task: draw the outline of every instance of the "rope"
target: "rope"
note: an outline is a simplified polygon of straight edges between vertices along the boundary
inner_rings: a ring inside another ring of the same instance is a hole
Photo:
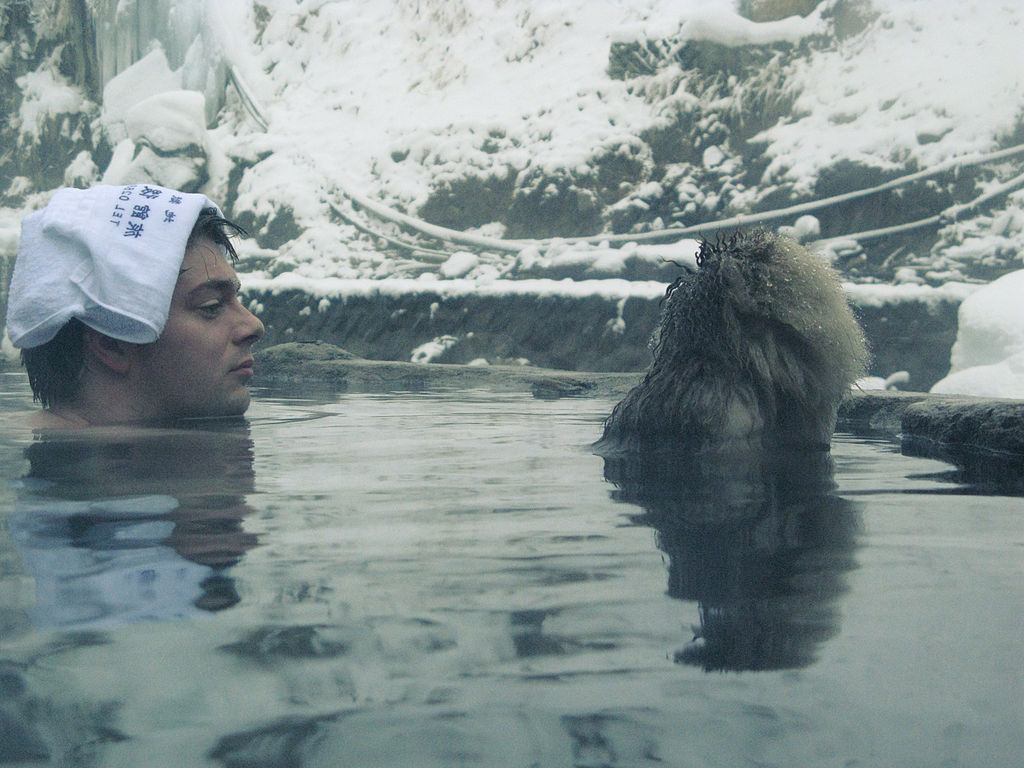
[[[1018,187],[1024,186],[1024,174],[1020,174],[965,204],[951,206],[939,214],[919,220],[889,227],[814,241],[811,245],[816,247],[843,240],[867,240],[900,233],[930,226],[940,226],[957,220],[961,214],[977,207],[983,203],[1007,193]]]
[[[544,250],[555,243],[637,243],[674,239],[791,217],[899,187],[958,168],[998,161],[1024,153],[1023,144],[990,153],[978,154],[951,160],[934,167],[897,178],[876,186],[757,214],[746,214],[686,227],[676,227],[641,233],[560,238],[512,240],[482,237],[436,226],[397,211],[341,186],[338,192],[377,216],[443,241],[505,252],[518,252],[529,246]],[[955,220],[958,215],[1021,185],[1020,176],[964,205],[954,206],[935,216],[913,222],[863,233],[832,238],[827,240],[871,238],[938,224],[947,219]]]
[[[778,218],[784,218],[900,187],[910,183],[944,173],[959,167],[967,167],[988,162],[993,162],[1024,153],[1024,144],[991,153],[973,155],[958,159],[954,159],[928,169],[897,178],[876,186],[837,195],[763,213],[735,217],[729,221],[743,220],[747,224]],[[716,222],[721,227],[730,225],[720,222]],[[708,225],[702,224],[695,227],[703,227]]]
[[[374,229],[352,214],[343,210],[329,200],[329,206],[334,213],[357,229],[382,240],[397,248],[410,251],[419,256],[427,257],[425,260],[441,263],[447,260],[451,254],[445,251],[426,248],[414,243],[398,239]]]
[[[263,114],[253,95],[244,81],[238,74],[235,66],[229,65],[227,68],[227,76],[235,88],[247,113],[256,121],[262,131],[266,132],[268,128],[268,123]]]
[[[410,228],[426,236],[448,242],[467,245],[482,249],[517,253],[527,247],[534,245],[541,246],[546,241],[532,240],[505,240],[476,235],[433,225],[395,210],[387,206],[344,187],[339,187],[337,192],[358,206],[369,211],[379,218]]]
[[[950,160],[930,168],[900,177],[878,185],[770,211],[753,214],[743,214],[720,220],[686,227],[671,227],[643,233],[605,234],[578,237],[510,240],[484,237],[434,225],[403,213],[341,185],[337,186],[337,193],[379,218],[441,241],[469,246],[483,250],[517,253],[528,247],[544,250],[555,244],[638,243],[669,240],[780,219],[788,218],[900,187],[959,168],[994,162],[1024,154],[1024,143],[990,153],[980,153]],[[816,245],[842,240],[860,240],[876,238],[957,220],[960,215],[1010,191],[1024,184],[1024,173],[998,186],[966,204],[952,206],[937,215],[899,225],[815,241]],[[427,248],[383,234],[350,214],[344,212],[332,201],[327,201],[334,212],[357,228],[392,245],[427,257],[431,262],[446,258],[445,252]],[[229,64],[226,71],[246,110],[263,130],[267,131],[268,123],[259,105],[234,66]]]

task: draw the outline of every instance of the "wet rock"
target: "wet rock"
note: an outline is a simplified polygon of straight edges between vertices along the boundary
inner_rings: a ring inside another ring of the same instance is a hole
[[[603,295],[569,296],[550,293],[492,295],[488,294],[448,295],[429,289],[414,293],[391,294],[382,289],[379,294],[355,294],[324,301],[303,291],[247,292],[245,298],[262,306],[258,313],[266,328],[265,345],[318,340],[334,344],[367,359],[410,361],[416,348],[447,335],[458,340],[431,362],[465,364],[479,358],[513,360],[524,359],[537,366],[563,370],[640,371],[651,361],[647,345],[658,316],[658,300]]]
[[[262,365],[286,364],[299,364],[304,362],[321,361],[354,360],[361,359],[341,347],[324,342],[317,341],[308,343],[291,343],[272,346],[260,352],[260,360]]]
[[[536,397],[549,399],[570,396],[615,396],[623,394],[640,379],[640,373],[607,373],[571,372],[523,366],[501,365],[466,365],[410,363],[361,359],[342,349],[329,344],[284,343],[259,351],[257,365],[259,385],[275,387],[300,383],[307,388],[328,387],[336,391],[375,392],[400,391],[416,391],[435,388],[489,388],[496,391],[532,391]]]
[[[863,434],[885,435],[900,441],[902,454],[948,461],[959,469],[961,483],[985,488],[986,492],[1018,495],[1024,492],[1024,400],[1005,400],[908,392],[855,392],[840,406],[838,429]]]
[[[1016,456],[1024,460],[1024,400],[983,398],[968,396],[936,395],[918,392],[879,391],[875,392],[853,392],[840,406],[837,429],[857,433],[868,432],[902,437],[905,443],[910,440],[925,450],[927,445],[944,446],[947,451],[980,451],[993,455]]]
[[[1024,494],[1024,401],[971,398],[941,398],[931,397],[907,407],[902,419],[902,450],[904,454],[920,456],[952,462],[961,470],[961,481],[967,484],[982,486],[995,493]]]
[[[258,213],[245,209],[235,211],[235,221],[256,238],[261,248],[269,250],[275,250],[287,243],[299,237],[302,233],[303,229],[296,221],[295,213],[291,207],[283,204],[275,206],[271,213]]]
[[[994,400],[973,398],[929,397],[909,406],[903,415],[902,426],[904,434],[914,435],[951,446],[962,446],[966,448],[980,448],[988,451],[1019,455],[1024,459],[1024,400]]]
[[[918,392],[878,391],[853,392],[840,405],[838,416],[837,430],[863,434],[875,434],[895,436],[900,434],[903,415],[910,406],[929,397],[928,393]]]

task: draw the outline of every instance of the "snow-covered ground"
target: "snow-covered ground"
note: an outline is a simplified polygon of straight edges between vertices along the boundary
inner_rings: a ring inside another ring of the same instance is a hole
[[[825,0],[812,15],[756,24],[736,15],[734,0],[299,0],[171,0],[161,5],[171,23],[144,30],[159,40],[123,56],[125,30],[110,20],[100,27],[99,48],[109,74],[97,120],[115,152],[104,169],[82,155],[68,168],[68,183],[123,182],[149,172],[170,186],[195,168],[154,150],[201,146],[210,178],[203,190],[218,201],[229,195],[231,169],[242,159],[248,166],[238,182],[234,206],[266,222],[287,207],[301,232],[271,255],[253,249],[250,254],[264,267],[245,276],[250,289],[298,287],[323,297],[365,288],[366,281],[399,278],[390,290],[413,284],[446,292],[524,290],[509,279],[524,264],[589,261],[608,271],[625,252],[599,243],[507,243],[501,224],[487,224],[470,233],[467,252],[437,255],[414,274],[331,209],[352,212],[352,199],[377,200],[390,210],[414,214],[444,180],[488,175],[498,169],[584,169],[600,151],[637,153],[637,136],[687,100],[687,94],[656,91],[679,73],[665,72],[641,90],[608,75],[611,43],[674,37],[736,45],[776,41],[799,42],[824,31],[834,0]],[[819,172],[843,159],[882,169],[926,168],[1007,145],[1023,123],[1024,95],[1024,6],[987,0],[871,0],[877,16],[867,31],[794,61],[785,77],[793,112],[761,133],[768,162],[756,194],[765,195],[778,185],[810,191]],[[894,290],[972,295],[964,304],[952,373],[936,391],[1024,396],[1024,316],[1017,309],[1023,271],[980,290],[963,282],[956,264],[1002,254],[1024,264],[1024,191],[1016,190],[994,212],[947,224],[949,247],[931,256],[930,271],[904,270],[892,285],[850,285],[862,301],[887,300]],[[49,115],[76,108],[81,96],[50,68],[25,80],[21,131],[30,134]],[[553,282],[533,290],[650,292],[651,286]],[[214,72],[226,65],[236,86],[212,124]],[[9,254],[22,210],[0,214],[0,248]],[[703,160],[710,168],[740,161],[721,147],[708,147]],[[25,209],[43,204],[46,190],[26,197]],[[1019,157],[1007,159],[1008,176],[1020,171]],[[118,10],[131,23],[133,9]]]

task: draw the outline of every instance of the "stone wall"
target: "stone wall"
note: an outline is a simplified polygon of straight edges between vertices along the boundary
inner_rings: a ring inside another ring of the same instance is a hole
[[[371,360],[410,361],[421,346],[435,341],[438,353],[430,358],[431,362],[464,364],[482,358],[493,364],[526,360],[534,366],[577,371],[637,371],[645,369],[652,359],[648,344],[659,315],[658,300],[634,298],[622,300],[602,296],[572,297],[548,295],[487,296],[478,295],[447,298],[429,292],[401,295],[352,296],[327,302],[298,290],[275,294],[249,294],[246,298],[261,305],[260,314],[268,330],[264,346],[288,342],[326,342]],[[873,357],[871,374],[885,377],[899,370],[910,373],[909,388],[925,392],[948,372],[951,348],[956,337],[958,304],[951,300],[930,304],[919,300],[854,308],[867,334]]]

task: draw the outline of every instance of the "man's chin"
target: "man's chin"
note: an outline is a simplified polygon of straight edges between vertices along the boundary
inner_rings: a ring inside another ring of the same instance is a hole
[[[251,402],[251,397],[247,389],[244,395],[237,398],[227,405],[218,415],[225,418],[240,417],[247,411]]]
[[[232,419],[242,417],[249,407],[251,401],[251,397],[247,388],[243,391],[218,403],[207,404],[204,408],[194,409],[181,413],[178,418],[190,420],[211,419]]]
[[[251,394],[247,384],[243,384],[228,394],[223,403],[223,415],[239,416],[245,413],[251,402]]]

